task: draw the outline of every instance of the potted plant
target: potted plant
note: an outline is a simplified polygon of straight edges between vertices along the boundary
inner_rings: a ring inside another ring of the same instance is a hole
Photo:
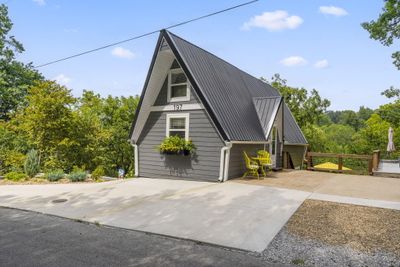
[[[162,154],[170,154],[177,155],[181,154],[186,156],[191,154],[196,148],[192,141],[191,140],[187,141],[183,138],[179,136],[172,136],[165,138],[162,143],[158,146],[157,145],[157,150]]]

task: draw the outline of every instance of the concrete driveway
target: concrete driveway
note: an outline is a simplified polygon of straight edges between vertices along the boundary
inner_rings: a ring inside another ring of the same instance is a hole
[[[251,179],[235,179],[233,182],[255,185],[259,185],[305,191],[315,193],[312,195],[331,195],[354,198],[367,199],[391,202],[400,202],[400,179],[396,178],[379,177],[363,175],[356,175],[300,170],[285,170],[283,171],[270,173],[267,178],[261,180]]]
[[[222,183],[224,184],[173,180],[139,178],[130,180],[88,184],[42,185],[16,185],[0,187],[0,206],[5,206],[29,210],[108,225],[189,239],[247,250],[260,252],[266,248],[269,243],[300,205],[311,193],[301,191],[235,183]],[[54,203],[54,199],[66,199],[66,202]]]

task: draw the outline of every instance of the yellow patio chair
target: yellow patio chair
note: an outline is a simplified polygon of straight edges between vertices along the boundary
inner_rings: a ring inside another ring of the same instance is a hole
[[[261,169],[261,170],[265,177],[267,173],[272,167],[272,163],[271,158],[269,152],[268,152],[264,150],[260,150],[257,152],[258,158],[258,159]]]
[[[251,160],[245,151],[243,151],[244,160],[245,160],[246,169],[247,169],[242,178],[243,178],[249,175],[249,174],[258,178],[259,179],[260,179],[258,171],[260,167],[256,161]]]

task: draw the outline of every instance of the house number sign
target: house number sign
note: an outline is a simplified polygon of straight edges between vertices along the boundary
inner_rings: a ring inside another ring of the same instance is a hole
[[[174,104],[174,109],[175,111],[179,111],[182,110],[182,104]]]

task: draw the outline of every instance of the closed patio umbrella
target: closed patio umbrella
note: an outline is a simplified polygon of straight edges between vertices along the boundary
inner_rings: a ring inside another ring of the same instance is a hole
[[[390,156],[390,152],[391,152],[395,151],[395,147],[393,141],[393,132],[394,132],[392,127],[389,127],[388,134],[388,140],[387,151],[389,154]]]

